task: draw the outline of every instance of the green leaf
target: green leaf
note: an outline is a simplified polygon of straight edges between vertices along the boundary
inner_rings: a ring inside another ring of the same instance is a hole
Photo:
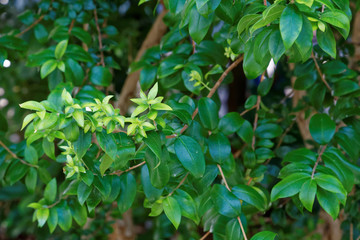
[[[217,133],[219,134],[211,134],[208,140],[209,151],[212,158],[215,162],[220,164],[224,162],[229,156],[231,153],[231,146],[229,141],[227,137],[221,133]]]
[[[252,138],[254,134],[252,126],[250,122],[246,120],[244,120],[244,121],[240,128],[237,132],[237,134],[242,140],[248,144],[250,144],[252,142]]]
[[[38,162],[38,156],[37,152],[34,147],[33,148],[30,144],[29,146],[26,146],[24,153],[25,157],[25,161],[26,161],[31,164],[36,165]]]
[[[54,71],[57,67],[57,61],[52,59],[47,61],[41,66],[40,72],[42,80],[44,78]]]
[[[214,203],[215,209],[221,214],[228,217],[233,218],[240,216],[241,212],[241,204],[239,199],[232,193],[227,190],[225,186],[219,184],[215,184],[212,189],[211,192],[211,197]]]
[[[269,231],[264,231],[260,232],[254,235],[250,240],[274,240],[276,238],[277,234]]]
[[[70,230],[70,229],[72,225],[72,215],[70,210],[67,204],[62,204],[62,206],[61,207],[57,207],[58,220],[58,224],[62,230],[66,232],[66,231]]]
[[[299,50],[299,52],[302,57],[302,61],[304,62],[310,58],[312,50],[313,42],[312,44],[313,35],[313,31],[312,26],[309,20],[304,16],[303,17],[303,24],[302,29],[298,37],[295,42],[296,45]]]
[[[342,11],[335,9],[331,11],[327,11],[322,14],[320,20],[324,21],[336,27],[343,29],[345,31],[339,31],[346,40],[348,36],[350,31],[350,22],[348,16]]]
[[[39,111],[43,111],[45,110],[44,106],[40,103],[35,101],[28,101],[26,102],[25,102],[19,105],[22,108],[32,110]]]
[[[204,38],[206,35],[212,23],[213,17],[214,19],[214,15],[213,13],[205,17],[200,14],[196,8],[195,4],[190,11],[189,15],[189,32],[191,37],[195,42],[199,44]]]
[[[76,141],[74,142],[73,143],[74,151],[79,159],[82,159],[90,147],[91,145],[91,133],[85,133],[82,131],[80,131]]]
[[[173,109],[167,105],[163,103],[154,103],[156,104],[152,104],[151,107],[152,109],[157,110],[171,111]]]
[[[47,219],[48,219],[49,215],[49,209],[47,208],[41,208],[36,211],[36,219],[37,217],[39,227],[41,227],[45,224]]]
[[[315,180],[310,179],[306,181],[305,181],[300,190],[299,198],[301,202],[308,211],[312,212],[313,205],[315,198],[315,197],[317,190],[317,185]]]
[[[116,142],[113,134],[107,134],[105,130],[101,131],[103,132],[97,132],[96,135],[97,140],[100,146],[111,158],[116,159],[117,149]]]
[[[132,205],[135,199],[136,193],[136,182],[135,178],[132,174],[128,173],[120,176],[121,180],[121,189],[118,200],[118,207],[120,212],[123,213],[129,209]]]
[[[297,3],[303,4],[309,7],[310,9],[312,7],[314,0],[296,0]]]
[[[340,97],[354,92],[359,90],[360,89],[359,85],[355,82],[350,80],[343,80],[336,83],[335,82],[334,89],[334,96],[336,96]]]
[[[309,127],[310,133],[312,137],[317,143],[322,144],[326,144],[331,141],[335,133],[336,127],[336,125],[327,114],[322,114],[318,113],[313,116],[310,120]]]
[[[141,89],[145,91],[146,90],[150,88],[152,86],[156,79],[157,71],[158,68],[159,67],[150,65],[150,66],[145,67],[141,70],[140,77],[140,81]]]
[[[239,223],[237,219],[231,219],[226,225],[226,239],[237,240],[242,240],[243,238],[243,237]]]
[[[257,22],[262,16],[258,14],[250,14],[243,16],[240,20],[237,26],[238,35],[240,36],[240,35],[246,28],[246,31],[249,27],[251,25]]]
[[[244,201],[249,204],[254,206],[260,210],[261,211],[265,211],[267,205],[264,199],[255,189],[250,186],[249,186],[242,184],[240,185],[238,185],[232,188],[232,193],[238,198]]]
[[[61,59],[65,52],[68,44],[68,40],[64,40],[60,42],[59,42],[56,47],[55,50],[55,58],[60,59]]]
[[[9,185],[12,185],[17,182],[21,180],[26,174],[29,169],[29,167],[28,166],[23,164],[18,160],[12,160],[12,162],[10,166],[8,168],[6,172],[5,181],[9,183]]]
[[[203,153],[201,147],[198,142],[193,139],[193,138],[183,135],[179,137],[178,137],[175,142],[175,152],[178,158],[184,167],[197,178],[202,177],[205,171],[205,161]]]
[[[158,158],[161,158],[162,149],[161,148],[162,144],[161,141],[160,136],[157,132],[153,131],[149,133],[147,138],[145,139],[144,140],[145,143]]]
[[[231,113],[228,113],[220,119],[218,127],[219,131],[226,135],[226,136],[234,133],[238,131],[243,123],[244,121],[244,119],[238,113],[234,112],[229,112]]]
[[[53,233],[58,223],[58,214],[56,209],[54,208],[50,208],[49,212],[49,216],[47,221],[50,233]]]
[[[303,19],[302,16],[296,8],[295,6],[289,5],[285,8],[285,9],[281,15],[280,20],[280,30],[282,38],[284,43],[285,49],[289,49],[294,43],[295,41],[298,37],[301,31],[303,23]]]
[[[163,202],[163,208],[165,213],[168,218],[172,223],[177,230],[181,220],[181,209],[177,201],[174,197],[167,197]]]
[[[342,194],[346,196],[347,194],[347,193],[342,184],[337,178],[331,175],[329,175],[321,173],[317,173],[314,178],[317,184],[318,185],[322,188],[330,192]]]
[[[83,182],[80,182],[77,189],[77,193],[78,199],[80,204],[83,205],[84,203],[88,198],[92,190],[92,188],[93,187],[89,186]]]
[[[30,168],[29,171],[26,176],[25,180],[25,184],[27,188],[30,193],[34,193],[36,188],[37,178],[37,172],[35,168]]]
[[[282,40],[281,34],[279,30],[275,30],[277,31],[272,31],[274,32],[270,35],[269,42],[269,50],[271,55],[274,60],[275,64],[276,63],[280,60],[281,56],[286,52],[284,44]]]
[[[72,215],[75,221],[76,221],[79,226],[84,226],[87,221],[87,211],[85,205],[81,206],[78,202],[74,201],[72,202],[70,202],[70,207]]]
[[[186,217],[192,220],[197,224],[199,224],[200,220],[200,219],[197,212],[197,206],[195,202],[191,196],[186,192],[180,189],[177,189],[174,195],[174,197],[177,201],[181,209],[181,215]]]
[[[272,78],[266,78],[262,81],[261,81],[257,89],[257,91],[260,96],[264,96],[268,94],[272,86],[274,79]]]
[[[167,162],[169,158],[169,154],[165,147],[159,158],[150,148],[148,148],[145,153],[145,157],[147,165],[149,169],[150,180],[152,185],[155,187],[160,189],[165,187],[168,182],[170,178],[170,173],[169,168]]]
[[[90,75],[89,77],[91,82],[96,85],[104,86],[106,87],[110,85],[112,80],[112,75],[109,69],[105,67],[100,66],[96,66],[91,69]]]
[[[55,158],[55,149],[54,142],[50,142],[46,139],[48,138],[43,138],[42,145],[44,151],[47,156],[54,160],[55,160],[56,156]]]
[[[282,133],[282,129],[279,125],[270,123],[266,123],[268,124],[263,124],[257,127],[255,131],[255,135],[260,138],[264,138],[269,139],[277,137],[281,135]]]
[[[258,29],[267,25],[271,23],[277,19],[281,16],[283,11],[285,8],[285,6],[284,5],[274,4],[264,10],[262,18],[255,23],[250,29],[250,33],[252,34]]]
[[[71,82],[76,86],[80,86],[83,84],[84,76],[84,72],[80,64],[72,59],[71,58],[67,58],[65,61],[65,68],[66,70],[64,74],[65,74],[65,78],[66,80]]]
[[[335,221],[339,213],[340,208],[339,205],[339,201],[335,193],[329,192],[319,188],[316,195],[320,205]]]
[[[56,178],[54,178],[46,185],[44,193],[44,197],[48,204],[50,204],[54,202],[56,198],[57,192],[57,183]]]
[[[34,28],[34,34],[36,39],[41,43],[45,43],[47,40],[49,35],[48,32],[45,27],[41,24],[37,24]]]
[[[318,42],[318,43],[322,50],[331,56],[331,57],[336,58],[336,43],[334,35],[330,27],[328,26],[326,26],[325,32],[320,31],[318,30],[316,31],[316,35]]]
[[[205,128],[212,130],[214,130],[218,125],[219,120],[218,113],[218,107],[214,101],[212,99],[203,97],[199,101],[198,106],[200,119]]]
[[[287,162],[300,163],[312,165],[313,164],[316,162],[317,156],[314,152],[306,148],[301,148],[294,150],[285,155],[283,162]]]
[[[290,175],[282,180],[274,186],[271,192],[271,201],[273,202],[280,198],[283,198],[290,197],[298,193],[300,190],[305,181],[311,178],[310,174],[306,173],[295,173],[291,175]]]
[[[109,156],[110,155],[104,154],[101,159],[100,162],[101,162],[100,165],[100,172],[102,176],[103,176],[106,170],[111,166],[114,161],[114,159]]]

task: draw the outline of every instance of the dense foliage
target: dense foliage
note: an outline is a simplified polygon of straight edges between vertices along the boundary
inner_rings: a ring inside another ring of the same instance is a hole
[[[157,2],[141,0],[139,8],[129,1],[81,0],[43,0],[32,10],[27,10],[17,17],[24,25],[22,32],[13,26],[4,29],[0,39],[0,60],[3,66],[9,57],[22,70],[11,72],[10,68],[1,72],[4,80],[7,73],[19,80],[5,82],[3,88],[12,104],[21,103],[12,117],[1,115],[0,196],[4,202],[0,217],[8,236],[15,237],[20,233],[45,237],[51,234],[64,239],[85,235],[95,238],[105,238],[112,230],[111,225],[132,209],[133,220],[143,227],[138,239],[164,239],[175,235],[181,239],[198,239],[211,233],[214,239],[242,239],[263,240],[299,238],[319,239],[315,232],[322,221],[319,216],[323,210],[335,220],[341,215],[344,239],[360,237],[359,194],[360,174],[359,159],[360,154],[359,85],[358,73],[347,64],[353,53],[354,46],[349,39],[353,13],[357,11],[360,3],[347,0],[221,0],[166,0]],[[131,42],[144,32],[135,29],[136,20],[123,18],[119,23],[119,11],[123,8],[141,10],[141,21],[149,27],[152,9],[168,11],[163,20],[169,29],[159,45],[149,48],[139,61],[132,62]],[[235,81],[246,81],[234,77],[233,72],[241,66],[248,81],[248,99],[235,111],[219,115],[222,104],[217,89]],[[128,114],[121,114],[117,100],[129,64],[128,74],[140,70],[140,97],[131,99],[133,105]],[[24,140],[13,144],[9,139],[18,129],[17,118],[23,120]],[[27,98],[14,89],[25,82],[29,86]],[[46,232],[27,227],[30,221],[36,221],[39,227],[47,226]],[[268,73],[267,68],[272,61],[276,64],[275,74]],[[23,78],[25,71],[33,73],[31,79]],[[22,224],[16,225],[20,215]]]

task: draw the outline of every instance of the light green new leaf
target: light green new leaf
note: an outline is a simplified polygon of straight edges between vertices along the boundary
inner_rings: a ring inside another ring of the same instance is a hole
[[[45,110],[44,106],[40,103],[35,101],[28,101],[26,102],[25,102],[19,105],[22,108],[32,110],[39,111],[43,111]]]
[[[54,71],[57,67],[57,61],[52,59],[47,61],[41,66],[40,73],[42,79],[44,78]]]
[[[36,219],[37,217],[39,227],[41,227],[45,224],[47,219],[48,219],[49,215],[49,209],[47,208],[41,208],[36,211]]]
[[[57,59],[61,59],[65,52],[68,44],[68,40],[64,40],[60,42],[59,42],[56,47],[55,50],[55,56]]]

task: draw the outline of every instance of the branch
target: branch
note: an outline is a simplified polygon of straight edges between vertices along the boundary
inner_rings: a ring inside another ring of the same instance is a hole
[[[220,165],[218,163],[217,166],[220,172],[223,179],[225,185],[229,192],[230,191],[231,193],[231,190],[227,182],[222,169]],[[237,217],[241,230],[245,240],[248,240],[243,226],[241,220],[239,216]]]
[[[327,82],[324,76],[324,75],[321,70],[319,66],[315,57],[314,53],[312,51],[312,57],[315,64],[316,69],[318,73],[319,74],[322,81],[330,92],[331,93],[332,93],[332,89],[331,88]]]
[[[222,74],[210,91],[207,96],[207,98],[211,98],[219,87],[227,75],[238,65],[242,62],[243,58],[243,56],[241,56],[232,63]],[[198,112],[198,108],[196,108],[192,115],[192,120],[194,119]],[[180,134],[182,134],[188,127],[188,125],[183,125],[185,126],[181,129]]]
[[[201,240],[207,239],[205,238],[211,234],[210,230],[209,232],[205,233],[200,239]]]
[[[100,53],[100,63],[104,68],[105,66],[103,50],[102,40],[101,33],[98,21],[98,17],[96,8],[94,8],[94,15],[96,27],[98,34],[99,49]]]
[[[15,35],[15,37],[19,37],[21,36],[30,30],[42,21],[45,15],[44,14],[42,15],[35,21],[29,26],[25,29],[19,33]]]
[[[253,135],[254,133],[252,140],[252,145],[251,145],[253,150],[255,150],[255,142],[256,138],[255,135],[255,131],[257,127],[258,119],[258,112],[260,108],[261,98],[261,97],[259,94],[257,97],[257,101],[255,107],[256,105],[256,111],[254,120],[253,129]],[[265,71],[261,76],[260,82],[262,82],[263,81],[265,76]]]
[[[184,183],[187,178],[189,174],[189,171],[180,182],[175,188],[176,189],[173,189],[171,193],[169,193],[167,197],[169,197],[174,194],[174,192],[178,189],[179,189],[180,186]]]
[[[68,34],[70,34],[74,26],[75,20],[74,18],[71,22],[71,23],[68,30]]]
[[[311,178],[312,180],[314,177],[314,175],[317,167],[319,163],[322,159],[322,156],[327,147],[327,143],[326,145],[324,145],[320,151],[317,159],[313,168]]]
[[[283,133],[280,138],[278,143],[275,148],[276,151],[281,145],[284,139],[284,138],[289,132],[292,128],[296,121],[296,117],[289,126]]]
[[[147,162],[145,161],[144,161],[140,163],[127,169],[124,171],[120,170],[122,171],[118,171],[111,173],[107,174],[109,175],[118,175],[118,176],[124,173],[128,172],[141,166],[145,164]]]
[[[13,158],[17,159],[23,164],[31,167],[38,168],[38,166],[36,165],[31,164],[27,162],[20,158],[13,152],[0,140],[0,144]]]

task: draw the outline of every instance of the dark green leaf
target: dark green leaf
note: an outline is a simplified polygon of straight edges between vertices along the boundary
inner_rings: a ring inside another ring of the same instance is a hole
[[[316,181],[310,179],[306,181],[305,181],[300,190],[299,198],[301,202],[308,211],[312,212],[313,204],[315,199],[316,191],[317,193],[317,188]]]
[[[167,197],[163,202],[163,208],[165,213],[168,218],[172,223],[175,227],[177,229],[180,223],[181,219],[181,209],[177,201],[174,197]]]
[[[218,107],[214,101],[212,99],[203,97],[199,101],[198,106],[200,119],[205,128],[209,128],[207,129],[214,130],[218,125],[219,120],[218,113]]]
[[[334,35],[330,27],[328,26],[326,26],[325,32],[322,32],[322,31],[318,29],[316,33],[316,38],[317,36],[318,43],[322,50],[331,56],[331,57],[336,58],[336,43]]]
[[[285,48],[288,49],[293,45],[295,41],[298,37],[301,31],[303,23],[303,19],[302,16],[296,8],[296,7],[292,5],[288,5],[285,9],[281,15],[280,20],[280,30],[281,34],[284,44]]]
[[[135,199],[136,193],[136,182],[135,178],[132,174],[128,173],[127,174],[121,175],[121,189],[120,194],[118,200],[118,207],[120,212],[123,213],[129,209],[132,205]]]
[[[230,143],[227,137],[221,133],[217,133],[219,134],[213,134],[209,137],[208,141],[209,151],[212,158],[215,162],[220,164],[223,162],[228,158],[231,153],[231,148]]]
[[[311,135],[316,142],[320,144],[325,144],[329,142],[330,142],[334,135],[335,134],[336,126],[335,124],[327,114],[315,114],[311,119],[309,124],[309,128]]]
[[[55,178],[53,178],[46,186],[45,188],[44,195],[45,200],[50,204],[54,202],[56,198],[57,192],[57,182]]]
[[[96,66],[92,68],[89,77],[91,82],[96,85],[104,86],[106,87],[110,85],[112,80],[112,75],[109,69],[105,67],[100,66]]]
[[[263,197],[253,188],[249,186],[245,185],[241,184],[243,185],[238,185],[232,188],[232,193],[238,198],[246,202],[251,205],[255,206],[257,208],[261,211],[265,211],[267,205]]]
[[[278,183],[274,186],[271,192],[271,201],[273,202],[280,198],[290,197],[298,193],[300,190],[305,181],[310,179],[311,178],[310,174],[304,173],[295,173],[285,178]]]
[[[225,186],[216,183],[211,191],[211,196],[214,203],[215,209],[221,214],[228,217],[233,218],[241,215],[241,204],[239,199],[232,193],[227,190]]]

